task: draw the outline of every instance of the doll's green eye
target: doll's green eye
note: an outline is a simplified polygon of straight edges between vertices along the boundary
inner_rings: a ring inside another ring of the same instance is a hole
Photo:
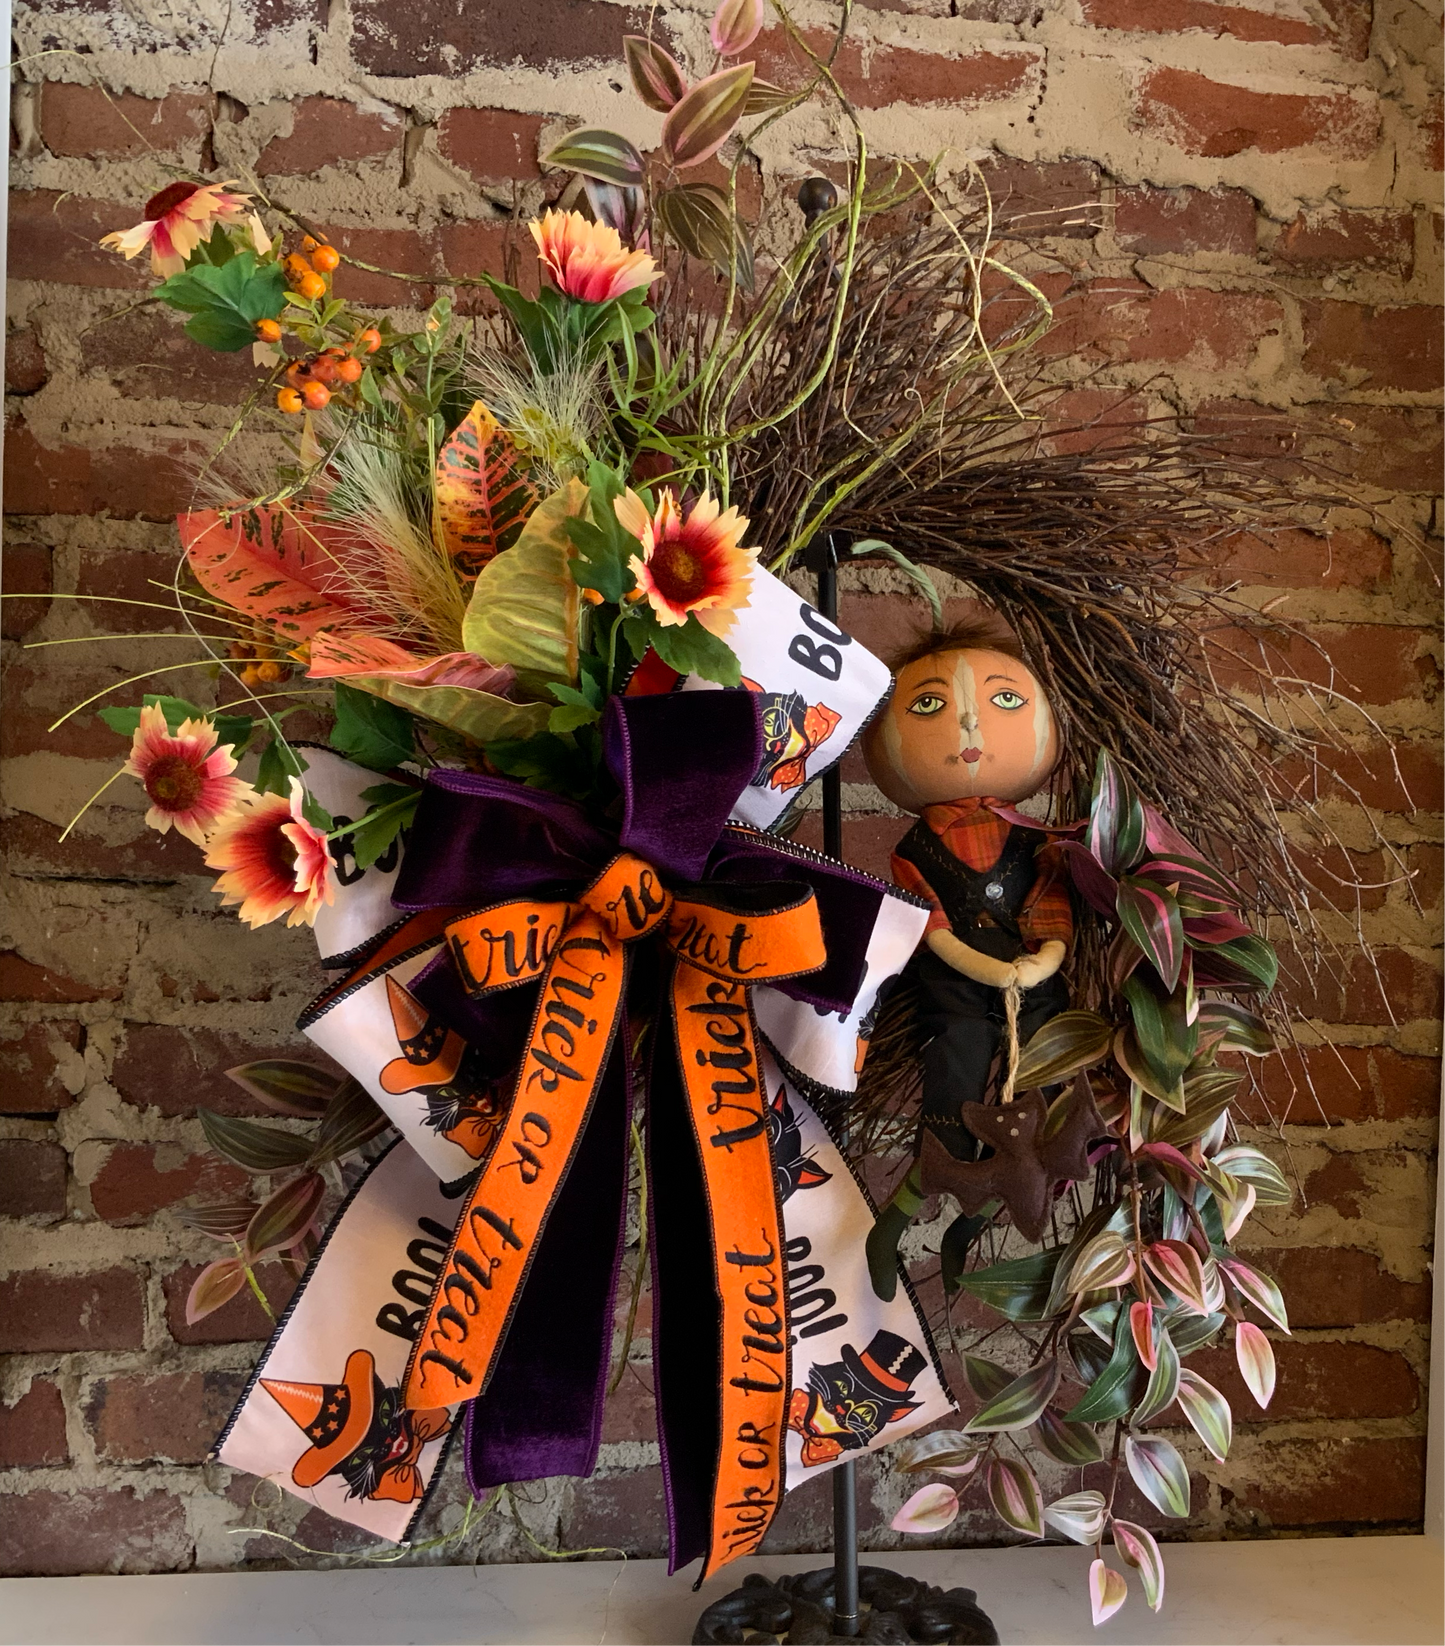
[[[910,705],[908,710],[910,714],[926,717],[935,715],[947,706],[945,699],[937,694],[923,694]]]
[[[993,695],[990,701],[996,706],[1005,710],[1014,710],[1024,706],[1027,700],[1020,694],[1012,690],[1004,689]]]

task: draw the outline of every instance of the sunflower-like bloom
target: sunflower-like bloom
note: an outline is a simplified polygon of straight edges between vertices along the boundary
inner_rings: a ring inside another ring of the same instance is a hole
[[[185,720],[175,735],[170,734],[163,710],[158,704],[144,705],[124,771],[140,780],[151,803],[144,821],[163,834],[175,826],[176,831],[203,848],[210,833],[239,802],[247,786],[231,775],[237,767],[230,747],[219,746],[215,725],[209,719]]]
[[[586,219],[581,213],[548,210],[541,220],[533,220],[529,226],[542,261],[561,290],[575,299],[600,304],[635,288],[647,286],[661,276],[654,259],[645,252],[626,249],[616,228]]]
[[[117,251],[130,260],[149,247],[153,272],[163,278],[183,272],[188,255],[222,223],[249,223],[258,253],[269,249],[269,239],[254,212],[248,212],[250,195],[232,192],[235,183],[203,184],[178,181],[167,186],[146,203],[143,221],[126,231],[105,235],[99,244]]]
[[[671,489],[662,488],[654,515],[630,488],[613,506],[624,529],[639,539],[643,552],[628,561],[637,582],[637,597],[646,597],[661,625],[682,625],[691,613],[715,635],[724,636],[733,626],[737,609],[747,606],[757,550],[739,546],[749,523],[734,507],[721,514],[718,502],[706,493],[685,517]]]
[[[303,816],[301,782],[292,777],[289,796],[256,795],[241,804],[213,833],[205,861],[208,867],[223,871],[215,884],[224,905],[239,904],[239,917],[255,929],[285,915],[287,925],[313,924],[321,905],[335,900],[330,878],[327,837]]]

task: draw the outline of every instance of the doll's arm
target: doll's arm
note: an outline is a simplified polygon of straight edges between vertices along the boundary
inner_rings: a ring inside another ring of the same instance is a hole
[[[1017,968],[1013,963],[1005,962],[971,948],[951,932],[940,928],[928,933],[926,939],[927,945],[934,954],[959,973],[982,985],[1004,989],[1016,980]]]
[[[1060,940],[1052,939],[1044,942],[1036,953],[1021,956],[1014,967],[1018,984],[1023,988],[1030,988],[1052,977],[1060,969],[1066,954],[1066,945]]]

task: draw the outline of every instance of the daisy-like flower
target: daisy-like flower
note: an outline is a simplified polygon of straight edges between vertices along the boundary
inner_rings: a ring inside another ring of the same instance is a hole
[[[143,705],[125,772],[141,780],[151,804],[145,816],[146,824],[164,834],[174,826],[179,833],[203,848],[210,833],[240,799],[247,786],[231,775],[237,766],[230,747],[219,745],[215,726],[209,719],[185,720],[172,736],[162,709],[158,704]]]
[[[105,235],[99,244],[117,251],[130,260],[149,247],[153,272],[163,278],[182,272],[188,256],[203,240],[208,240],[217,224],[250,222],[252,238],[260,254],[269,249],[269,239],[254,212],[248,212],[250,195],[232,192],[235,183],[204,184],[176,181],[147,201],[142,222],[128,230]]]
[[[299,780],[292,777],[289,796],[257,795],[243,802],[214,830],[205,861],[208,867],[223,871],[215,884],[224,905],[239,904],[239,917],[255,929],[285,915],[287,925],[313,924],[322,904],[334,901],[326,836],[305,818],[302,811],[303,793]]]
[[[630,558],[629,565],[637,580],[637,597],[646,597],[661,625],[682,625],[691,613],[714,634],[722,637],[732,628],[737,609],[747,606],[756,550],[739,546],[749,523],[733,506],[721,514],[718,502],[706,493],[685,517],[671,489],[663,487],[655,514],[650,516],[642,500],[630,489],[613,504],[622,527],[640,540],[642,554]]]
[[[626,249],[616,228],[589,220],[580,213],[548,210],[541,220],[533,220],[529,226],[542,261],[561,290],[573,298],[599,304],[636,288],[645,287],[661,276],[654,259],[645,252]]]

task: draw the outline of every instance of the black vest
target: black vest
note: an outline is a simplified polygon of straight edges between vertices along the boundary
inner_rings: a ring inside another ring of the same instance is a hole
[[[928,824],[920,818],[895,849],[898,854],[916,866],[941,903],[955,934],[969,947],[1004,961],[1014,961],[1025,948],[1017,920],[1038,875],[1036,855],[1044,836],[1013,825],[998,861],[987,871],[976,871],[952,854]]]

